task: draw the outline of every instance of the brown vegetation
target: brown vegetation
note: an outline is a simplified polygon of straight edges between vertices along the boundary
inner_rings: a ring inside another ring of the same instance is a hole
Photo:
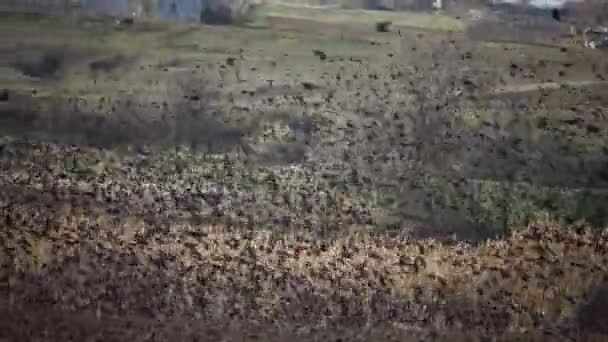
[[[141,32],[135,20],[128,34],[107,29],[111,50],[55,70],[52,77],[37,73],[14,62],[2,76],[13,80],[0,95],[0,301],[0,338],[11,340],[190,341],[194,340],[453,341],[529,341],[600,340],[605,339],[603,298],[608,262],[606,195],[606,88],[565,87],[535,91],[525,88],[532,82],[600,77],[608,70],[603,56],[587,51],[473,42],[461,34],[401,29],[378,33],[371,24],[338,26],[340,33],[327,32],[337,27],[306,21],[300,30],[276,30],[199,26]],[[82,41],[46,22],[44,28],[24,32],[21,20],[8,18],[0,33],[39,47],[33,52],[47,51],[53,42],[67,54]],[[77,31],[86,42],[103,24]]]
[[[597,338],[605,333],[602,296],[608,261],[608,240],[605,232],[595,232],[584,226],[565,227],[546,222],[535,223],[524,229],[515,231],[505,239],[473,245],[465,243],[446,244],[431,240],[396,239],[367,233],[357,233],[339,239],[321,240],[305,235],[282,235],[263,230],[231,232],[220,226],[196,226],[170,223],[161,231],[150,232],[145,222],[129,218],[117,221],[66,204],[53,213],[28,209],[19,204],[6,210],[2,233],[2,276],[7,282],[4,312],[26,319],[20,312],[35,302],[40,304],[27,320],[4,328],[0,336],[20,340],[37,337],[46,340],[64,339],[66,335],[42,317],[49,315],[71,317],[70,312],[92,313],[70,321],[71,329],[78,339],[91,338],[104,339],[113,334],[112,329],[124,329],[125,334],[145,334],[147,322],[159,320],[165,324],[154,329],[152,340],[203,338],[212,321],[232,328],[214,332],[231,340],[231,334],[262,333],[273,342],[281,337],[318,339],[323,336],[345,340],[364,340],[375,334],[377,340],[405,340],[423,338],[468,340],[494,337],[502,341],[576,340]],[[178,332],[171,327],[184,327]],[[123,325],[132,321],[130,329]]]

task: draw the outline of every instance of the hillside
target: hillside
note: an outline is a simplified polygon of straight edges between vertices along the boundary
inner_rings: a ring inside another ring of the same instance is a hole
[[[606,271],[608,95],[604,84],[608,66],[604,53],[581,48],[567,38],[547,44],[477,40],[469,36],[457,19],[436,14],[341,11],[280,9],[236,26],[162,22],[152,18],[120,22],[104,17],[72,17],[4,12],[0,14],[0,192],[0,318],[0,337],[9,340],[189,341],[194,340],[354,340],[479,340],[524,341],[603,340],[606,336],[603,301]],[[386,14],[395,25],[379,31],[375,22]]]

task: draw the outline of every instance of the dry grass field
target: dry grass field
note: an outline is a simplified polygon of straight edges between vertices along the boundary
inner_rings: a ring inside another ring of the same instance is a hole
[[[45,15],[0,13],[0,318],[0,340],[21,341],[604,341],[606,334],[608,183],[608,88],[608,60],[605,53],[580,48],[566,40],[547,44],[502,43],[469,35],[462,20],[434,14],[391,13],[271,7],[259,10],[254,21],[232,27],[143,20],[121,25],[108,18],[63,18]],[[388,32],[377,32],[376,21],[393,21]]]

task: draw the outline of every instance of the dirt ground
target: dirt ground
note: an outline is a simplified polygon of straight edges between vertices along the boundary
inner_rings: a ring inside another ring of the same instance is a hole
[[[407,13],[386,32],[377,32],[375,22],[382,14],[361,11],[351,22],[342,14],[319,16],[290,8],[289,13],[268,11],[256,21],[238,26],[209,26],[141,20],[129,25],[104,18],[66,18],[0,13],[0,274],[0,338],[9,341],[325,340],[455,341],[525,341],[604,340],[606,332],[603,305],[607,254],[608,154],[606,117],[608,113],[608,61],[605,52],[587,50],[568,37],[524,41],[474,33],[461,19]],[[432,27],[433,19],[449,26]]]

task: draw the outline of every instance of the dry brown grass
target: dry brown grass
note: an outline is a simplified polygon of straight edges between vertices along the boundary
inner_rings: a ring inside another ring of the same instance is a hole
[[[330,241],[318,241],[302,235],[279,235],[268,231],[230,232],[220,227],[198,227],[170,224],[165,232],[146,238],[146,223],[130,218],[107,226],[98,218],[68,205],[62,207],[46,227],[35,226],[26,218],[4,222],[1,235],[5,265],[1,278],[8,279],[7,293],[14,304],[6,310],[24,316],[30,302],[48,303],[43,307],[73,318],[72,312],[93,313],[95,330],[74,319],[72,324],[90,333],[107,330],[98,323],[120,317],[134,322],[132,328],[119,324],[125,331],[158,330],[159,336],[176,336],[169,331],[182,324],[198,337],[211,322],[234,322],[234,327],[223,332],[228,340],[236,340],[238,334],[257,325],[283,336],[321,338],[325,335],[356,340],[362,336],[379,340],[404,340],[433,336],[438,340],[481,340],[494,336],[501,340],[539,340],[591,339],[604,333],[602,296],[608,256],[608,235],[582,227],[561,227],[550,222],[540,222],[514,232],[506,239],[489,241],[476,245],[464,243],[441,243],[431,239],[423,240],[393,239],[370,233],[358,233]],[[24,326],[34,329],[46,324],[43,319],[34,319]],[[151,328],[147,317],[173,323]],[[191,320],[200,325],[193,329]],[[178,317],[189,317],[183,323]]]

